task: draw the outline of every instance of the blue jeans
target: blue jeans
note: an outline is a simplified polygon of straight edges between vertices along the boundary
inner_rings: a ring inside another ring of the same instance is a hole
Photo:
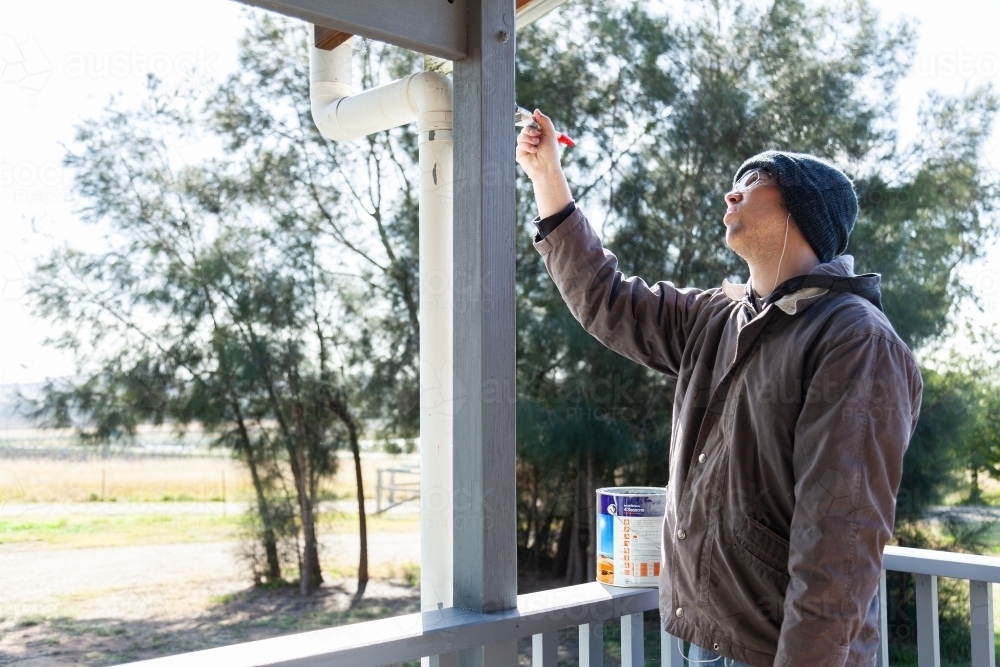
[[[745,663],[734,661],[731,659],[723,658],[711,651],[700,647],[692,643],[689,648],[688,653],[689,667],[751,667]]]

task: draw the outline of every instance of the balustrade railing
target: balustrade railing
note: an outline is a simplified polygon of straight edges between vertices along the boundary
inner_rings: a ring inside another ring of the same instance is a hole
[[[889,666],[887,636],[885,570],[914,573],[916,582],[916,596],[918,667],[940,667],[941,661],[940,651],[937,585],[939,576],[968,580],[970,588],[971,644],[971,667],[995,667],[995,652],[992,583],[1000,583],[1000,558],[899,547],[885,547],[883,566],[884,570],[879,589],[880,604],[881,642],[878,657],[880,667]]]
[[[254,667],[263,665],[289,667],[384,667],[431,656],[433,666],[448,667],[461,664],[460,652],[484,650],[512,656],[512,643],[523,637],[532,636],[532,667],[557,667],[559,630],[577,627],[580,667],[604,667],[604,624],[618,620],[621,628],[621,667],[643,667],[645,662],[643,613],[658,609],[658,590],[650,588],[628,589],[589,583],[518,596],[517,608],[488,614],[453,608],[407,615],[218,648],[143,662],[146,667]],[[991,584],[1000,581],[1000,558],[887,546],[884,561],[885,570],[909,572],[916,576],[919,667],[940,667],[937,594],[937,577],[952,577],[970,581],[972,633],[972,667],[995,667],[992,591]],[[658,663],[663,667],[681,667],[685,664],[676,639],[660,630]],[[879,586],[881,637],[878,664],[885,667],[888,663],[885,571]]]

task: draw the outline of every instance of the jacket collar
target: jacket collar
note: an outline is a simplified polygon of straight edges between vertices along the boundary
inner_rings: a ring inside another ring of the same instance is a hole
[[[829,288],[811,287],[805,287],[782,296],[773,302],[776,307],[790,315],[794,315],[805,310],[829,291]],[[854,261],[852,255],[841,255],[830,262],[817,265],[809,275],[828,275],[837,277],[854,275]],[[753,295],[750,283],[731,283],[724,278],[722,285],[722,290],[731,301],[738,302],[752,303]]]

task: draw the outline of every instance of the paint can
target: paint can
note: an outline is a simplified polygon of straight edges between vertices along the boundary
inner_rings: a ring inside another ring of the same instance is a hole
[[[661,553],[662,529],[666,504],[666,489],[661,487],[605,487],[596,490],[597,526],[597,582],[626,587],[644,587],[657,585],[661,567]]]

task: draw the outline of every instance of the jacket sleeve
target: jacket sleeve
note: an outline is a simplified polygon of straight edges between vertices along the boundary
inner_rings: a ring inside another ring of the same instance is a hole
[[[543,258],[548,271],[573,315],[587,331],[612,350],[655,370],[677,377],[683,352],[700,313],[711,307],[707,305],[720,290],[678,289],[671,282],[661,281],[650,287],[639,277],[626,277],[619,271],[617,258],[605,248],[580,209],[576,208],[567,219],[534,245]]]
[[[547,236],[572,214],[576,210],[575,202],[571,201],[566,207],[560,211],[545,218],[536,217],[532,222],[536,225],[537,233],[534,240],[539,241],[543,239]]]
[[[793,459],[795,505],[790,528],[789,577],[775,667],[843,667],[851,643],[858,637],[877,591],[884,548],[893,531],[895,502],[902,475],[903,457],[918,417],[922,383],[917,365],[906,347],[877,333],[864,333],[844,341],[825,354],[809,381],[802,410],[796,423]]]

